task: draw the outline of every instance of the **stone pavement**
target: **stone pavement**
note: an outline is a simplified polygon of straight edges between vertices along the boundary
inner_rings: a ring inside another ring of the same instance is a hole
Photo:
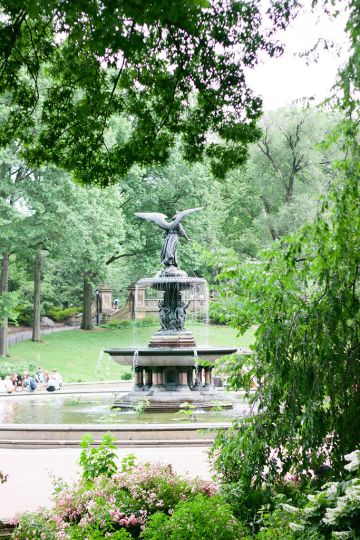
[[[32,336],[32,330],[25,330],[25,331],[9,333],[8,342],[9,346],[19,343],[26,340],[31,340]],[[61,326],[47,327],[42,327],[40,334],[41,336],[51,334],[55,332],[79,329],[78,325],[74,327],[62,325]]]
[[[52,476],[61,477],[68,481],[76,480],[79,469],[78,462],[80,453],[80,449],[40,449],[36,450],[0,449],[0,469],[3,473],[8,474],[8,481],[0,486],[0,520],[6,521],[18,512],[33,511],[40,506],[47,506],[51,504],[52,484]],[[203,447],[163,447],[161,448],[129,448],[117,450],[120,459],[132,452],[136,455],[139,461],[170,463],[176,472],[204,478],[210,478],[210,470],[207,458],[207,449]]]

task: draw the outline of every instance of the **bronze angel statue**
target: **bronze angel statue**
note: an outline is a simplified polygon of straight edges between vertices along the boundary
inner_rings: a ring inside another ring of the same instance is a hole
[[[134,213],[138,217],[150,221],[151,221],[161,228],[165,230],[163,246],[161,252],[161,262],[166,267],[173,266],[178,267],[177,248],[179,237],[183,237],[187,240],[189,240],[184,228],[181,223],[182,219],[188,215],[203,209],[201,206],[200,208],[188,209],[180,212],[176,212],[169,222],[164,220],[168,217],[161,213],[146,212],[144,213]]]

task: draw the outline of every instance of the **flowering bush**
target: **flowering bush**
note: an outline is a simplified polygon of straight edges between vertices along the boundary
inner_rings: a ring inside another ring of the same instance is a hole
[[[306,504],[300,507],[280,501],[275,511],[265,516],[264,525],[256,537],[260,540],[270,539],[275,540],[295,539],[304,540],[325,540],[339,539],[343,540],[360,538],[360,449],[349,454],[344,457],[349,463],[344,467],[350,474],[349,479],[339,482],[326,482],[320,490],[308,494]]]
[[[105,538],[120,540],[127,538],[138,538],[151,515],[160,511],[165,515],[171,515],[181,501],[193,501],[200,493],[206,498],[212,497],[216,491],[214,483],[197,479],[191,480],[183,479],[173,472],[171,467],[158,464],[143,464],[130,466],[127,459],[125,469],[110,476],[103,474],[91,480],[83,478],[71,487],[63,485],[56,490],[54,497],[54,507],[50,511],[42,510],[37,513],[25,513],[15,520],[18,525],[13,534],[13,540],[75,540],[79,539],[90,540]]]

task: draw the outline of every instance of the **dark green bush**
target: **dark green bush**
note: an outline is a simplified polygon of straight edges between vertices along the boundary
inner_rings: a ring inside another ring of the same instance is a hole
[[[33,307],[32,303],[28,302],[23,302],[25,303],[19,304],[17,305],[14,310],[16,314],[16,320],[17,324],[28,326],[32,326],[33,316]]]
[[[225,503],[220,496],[214,496],[210,498],[200,494],[195,497],[192,501],[184,501],[179,503],[170,517],[162,513],[158,512],[152,516],[141,535],[144,540],[233,540],[244,538],[244,531],[233,515],[231,506]]]
[[[119,329],[137,327],[146,327],[155,326],[159,325],[159,320],[154,317],[147,317],[140,320],[114,320],[104,324],[100,325],[101,327],[109,329]]]
[[[123,380],[131,380],[133,377],[133,375],[131,371],[126,371],[122,373],[120,377],[122,381]]]
[[[71,307],[65,308],[54,306],[49,309],[48,308],[47,314],[50,318],[57,322],[62,322],[69,318],[74,316],[82,312],[82,308],[80,307]]]

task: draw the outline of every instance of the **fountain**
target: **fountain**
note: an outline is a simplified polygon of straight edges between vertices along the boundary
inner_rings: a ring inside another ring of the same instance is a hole
[[[160,411],[178,410],[185,401],[202,409],[210,409],[221,402],[223,408],[232,408],[232,400],[218,393],[212,382],[212,373],[215,360],[221,356],[234,353],[238,349],[226,347],[221,348],[197,347],[193,334],[185,329],[186,313],[190,303],[184,301],[185,293],[198,287],[207,287],[207,281],[201,278],[190,277],[180,269],[177,256],[177,247],[180,236],[189,240],[181,223],[183,218],[202,209],[196,208],[176,213],[168,223],[165,219],[166,215],[159,213],[135,213],[137,217],[151,221],[165,231],[161,255],[162,269],[154,277],[141,279],[137,284],[142,287],[150,287],[162,293],[163,297],[158,302],[160,329],[153,335],[147,348],[115,348],[104,350],[120,365],[132,365],[135,373],[135,382],[133,390],[119,401],[115,402],[114,407],[125,409],[130,408],[141,399],[146,399],[147,410]]]

